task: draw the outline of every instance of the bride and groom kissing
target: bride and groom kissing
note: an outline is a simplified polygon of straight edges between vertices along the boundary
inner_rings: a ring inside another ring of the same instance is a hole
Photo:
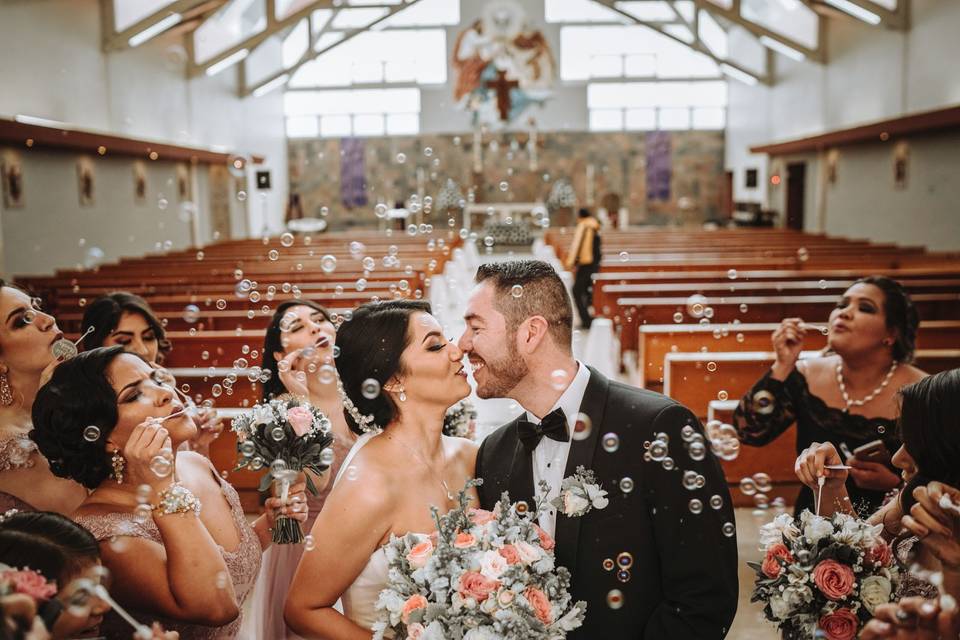
[[[686,453],[681,431],[686,425],[703,432],[693,413],[665,396],[613,381],[572,357],[572,308],[567,291],[555,270],[545,262],[526,260],[481,265],[465,314],[466,330],[456,343],[447,339],[426,302],[402,300],[363,305],[337,330],[338,368],[349,424],[361,435],[341,465],[334,486],[312,531],[316,547],[303,556],[288,597],[284,618],[293,630],[306,637],[369,639],[378,615],[374,604],[388,580],[388,562],[383,547],[392,537],[415,532],[427,535],[436,528],[429,507],[445,511],[456,506],[456,493],[472,477],[484,482],[471,492],[475,506],[490,510],[506,490],[512,500],[533,505],[538,486],[545,482],[552,500],[580,466],[591,471],[608,496],[581,515],[541,510],[538,523],[555,541],[556,561],[571,570],[573,599],[587,601],[586,621],[569,638],[633,638],[661,639],[724,638],[734,617],[738,592],[736,539],[723,524],[733,522],[733,511],[722,469],[710,453],[697,462]],[[467,440],[440,434],[446,410],[470,394],[463,356],[469,359],[480,398],[513,398],[526,412],[487,436],[479,446]],[[671,470],[643,455],[659,434],[666,434],[676,467]],[[691,511],[691,499],[721,496],[723,504]],[[681,481],[685,470],[695,471],[705,482],[692,492]]]

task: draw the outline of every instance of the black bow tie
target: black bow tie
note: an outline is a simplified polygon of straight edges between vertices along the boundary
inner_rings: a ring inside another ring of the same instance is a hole
[[[524,419],[520,419],[517,426],[519,439],[528,453],[533,452],[544,435],[559,442],[567,442],[569,438],[566,418],[562,409],[558,408],[545,416],[539,425]]]

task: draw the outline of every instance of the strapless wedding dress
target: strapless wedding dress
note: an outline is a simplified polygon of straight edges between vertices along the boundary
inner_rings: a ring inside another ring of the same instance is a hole
[[[341,596],[341,602],[345,616],[359,626],[370,630],[377,619],[376,603],[380,593],[387,586],[388,580],[389,564],[383,548],[379,547],[374,551],[365,567],[353,582]],[[334,483],[334,487],[348,471],[354,457],[372,438],[376,437],[379,433],[368,433],[358,438],[340,468]],[[426,538],[428,534],[417,534]]]

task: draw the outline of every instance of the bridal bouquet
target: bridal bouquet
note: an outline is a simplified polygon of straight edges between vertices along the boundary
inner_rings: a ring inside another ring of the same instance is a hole
[[[815,638],[830,640],[853,640],[864,623],[870,620],[876,606],[892,601],[899,579],[899,570],[894,562],[892,549],[880,536],[882,525],[873,526],[851,516],[839,513],[828,519],[805,510],[797,519],[783,513],[760,529],[760,542],[765,554],[763,563],[747,563],[758,572],[751,601],[765,602],[764,614],[768,620],[775,622],[786,640],[805,640]]]
[[[236,469],[250,469],[256,471],[268,465],[270,472],[262,477],[258,490],[264,492],[274,484],[281,499],[286,500],[291,485],[301,471],[308,470],[319,476],[333,462],[331,424],[325,415],[310,404],[291,397],[281,397],[264,404],[255,405],[249,413],[240,415],[233,419],[231,427],[238,437],[237,448],[240,455]],[[287,516],[279,516],[273,530],[273,543],[294,544],[303,542],[304,538],[299,522]],[[319,493],[310,475],[305,473],[307,489],[315,496]]]
[[[557,640],[582,624],[586,609],[585,602],[571,603],[569,570],[555,565],[552,538],[535,524],[536,512],[511,505],[506,491],[492,511],[467,508],[467,491],[482,481],[472,479],[459,494],[459,507],[442,516],[432,507],[438,531],[428,537],[415,534],[392,538],[385,548],[390,567],[388,585],[381,593],[376,605],[381,619],[373,626],[374,640],[382,640],[389,630],[397,640],[494,640],[498,639]]]

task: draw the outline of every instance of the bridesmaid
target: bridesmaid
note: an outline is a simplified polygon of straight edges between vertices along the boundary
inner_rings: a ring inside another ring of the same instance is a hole
[[[118,346],[87,351],[57,366],[49,382],[39,390],[33,413],[34,429],[30,436],[50,461],[53,472],[81,483],[92,491],[74,515],[76,522],[91,531],[100,544],[103,563],[112,573],[116,600],[140,619],[159,619],[165,628],[178,632],[183,640],[236,638],[241,627],[240,612],[258,574],[262,550],[270,544],[272,524],[280,513],[304,521],[307,511],[290,504],[303,499],[304,483],[294,485],[286,505],[274,497],[266,501],[267,514],[248,524],[236,492],[217,472],[208,459],[190,450],[174,453],[179,445],[196,435],[196,427],[172,388],[162,382],[158,371],[136,355],[126,353]],[[126,634],[125,623],[113,612],[105,617],[102,630],[108,638]]]
[[[338,390],[334,361],[335,328],[326,309],[308,300],[292,300],[279,305],[265,333],[262,368],[273,372],[263,389],[263,400],[289,393],[307,398],[331,420],[334,437],[334,462],[321,479],[314,479],[320,492],[319,496],[306,495],[310,513],[303,529],[309,532],[332,487],[331,479],[335,475],[357,437],[347,426]],[[252,614],[244,630],[250,638],[298,638],[286,625],[283,618],[283,608],[290,585],[304,549],[303,545],[272,546],[265,554],[253,599]]]
[[[14,508],[23,511],[52,511],[65,515],[72,513],[85,498],[87,493],[81,485],[55,476],[33,442],[26,436],[31,428],[31,410],[43,375],[49,375],[57,362],[49,347],[62,336],[54,318],[41,310],[38,299],[32,298],[23,291],[0,280],[0,414],[0,514]]]
[[[162,324],[146,301],[139,296],[129,292],[120,291],[102,295],[87,306],[82,320],[81,335],[86,335],[82,343],[86,349],[108,346],[122,346],[126,351],[140,356],[149,363],[158,367],[163,365],[166,355],[174,348],[167,338]],[[188,404],[189,412],[200,427],[197,436],[184,446],[209,458],[209,447],[223,430],[223,423],[214,407],[198,406],[186,395],[180,395]],[[171,375],[169,383],[175,388],[176,382]]]

